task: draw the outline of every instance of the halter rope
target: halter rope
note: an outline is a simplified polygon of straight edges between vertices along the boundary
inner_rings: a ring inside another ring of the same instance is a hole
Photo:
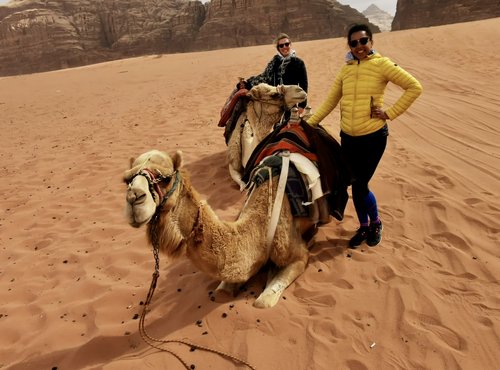
[[[152,237],[153,250],[153,254],[155,262],[154,269],[150,286],[139,320],[139,332],[145,343],[154,348],[172,355],[188,370],[195,369],[195,365],[188,365],[186,361],[173,351],[169,349],[160,347],[160,344],[176,343],[188,346],[192,349],[198,349],[217,354],[221,356],[242,364],[253,370],[257,369],[247,362],[227,353],[211,348],[188,342],[184,340],[178,340],[174,339],[168,340],[158,339],[153,337],[148,334],[145,328],[145,318],[154,293],[159,275],[159,242],[156,237]],[[175,175],[175,180],[173,185],[165,195],[156,209],[151,221],[152,227],[152,236],[157,235],[158,220],[163,206],[176,189],[180,180],[179,172],[175,170],[175,173],[169,176],[161,176],[163,180],[169,178]],[[131,179],[138,175],[145,176],[151,188],[151,183],[156,184],[162,180],[156,181],[153,174],[149,169],[146,173],[152,175],[152,178],[143,173],[143,169]],[[201,210],[199,207],[198,212],[198,216],[193,227],[192,233],[194,232],[201,217]],[[159,193],[160,198],[161,200],[161,191]]]

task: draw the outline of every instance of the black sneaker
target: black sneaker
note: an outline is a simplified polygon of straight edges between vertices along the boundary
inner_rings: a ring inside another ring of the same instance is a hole
[[[355,235],[351,238],[349,242],[349,246],[350,248],[354,248],[358,246],[368,239],[369,233],[370,230],[368,226],[361,226],[357,231]]]
[[[383,229],[382,222],[379,223],[371,224],[370,223],[368,236],[367,240],[367,244],[372,247],[378,245],[382,238],[382,231]]]

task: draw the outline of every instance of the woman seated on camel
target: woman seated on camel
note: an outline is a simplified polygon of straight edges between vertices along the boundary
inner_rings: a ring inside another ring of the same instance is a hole
[[[275,44],[277,53],[267,65],[264,71],[259,75],[250,77],[246,81],[246,88],[248,89],[260,83],[266,83],[273,86],[284,85],[299,85],[306,93],[308,88],[308,83],[307,72],[304,61],[298,57],[292,47],[292,43],[288,35],[284,33],[281,33],[277,36]],[[298,105],[301,113],[307,105],[307,99]]]

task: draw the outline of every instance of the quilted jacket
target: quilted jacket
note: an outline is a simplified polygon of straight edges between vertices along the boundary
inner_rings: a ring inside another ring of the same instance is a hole
[[[404,112],[422,92],[422,86],[414,77],[389,59],[377,53],[373,53],[363,60],[352,59],[347,61],[336,77],[326,99],[307,122],[314,126],[321,122],[340,102],[341,120],[340,128],[345,133],[351,136],[360,136],[369,134],[379,130],[385,125],[384,120],[377,118],[371,118],[371,106],[383,107],[384,99],[383,95],[386,85],[390,81],[405,90],[396,103],[384,111],[392,121]]]

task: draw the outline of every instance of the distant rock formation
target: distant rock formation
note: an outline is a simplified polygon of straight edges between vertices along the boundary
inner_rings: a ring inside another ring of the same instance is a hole
[[[12,0],[5,6],[0,6],[0,76],[37,72],[76,66],[133,56],[157,53],[170,53],[246,46],[271,43],[278,32],[287,32],[294,41],[344,36],[348,25],[355,22],[368,22],[367,18],[356,10],[332,0],[288,0],[285,7],[282,0],[213,0],[205,4],[199,1],[177,0]],[[378,27],[374,25],[374,31],[379,32]]]
[[[392,30],[400,30],[441,25],[471,21],[492,18],[500,16],[500,0],[398,0],[396,13],[392,25]]]
[[[392,23],[394,17],[390,14],[382,10],[372,3],[368,8],[361,13],[366,16],[370,22],[378,26],[382,32],[391,31],[391,27]]]

